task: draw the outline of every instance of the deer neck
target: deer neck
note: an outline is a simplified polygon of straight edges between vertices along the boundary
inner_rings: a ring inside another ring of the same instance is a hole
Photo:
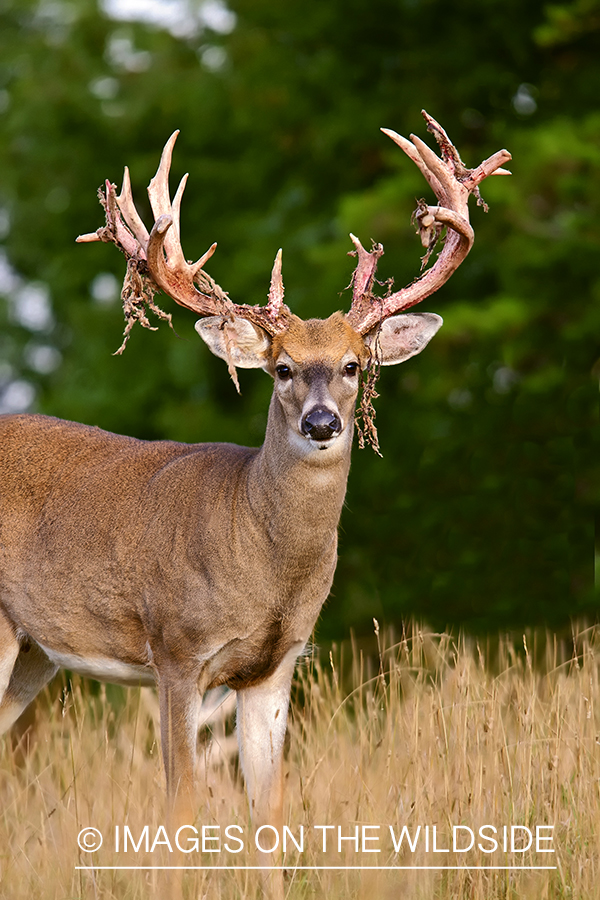
[[[264,443],[254,460],[249,476],[249,499],[255,515],[261,518],[274,540],[302,544],[330,540],[337,530],[345,496],[350,463],[352,439],[352,423],[330,448],[325,450],[313,449],[307,440],[290,430],[278,398],[275,394],[271,401]]]

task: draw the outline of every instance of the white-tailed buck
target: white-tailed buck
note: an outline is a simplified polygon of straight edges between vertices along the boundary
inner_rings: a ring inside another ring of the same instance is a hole
[[[187,263],[180,245],[179,212],[185,177],[171,202],[167,180],[176,133],[166,144],[158,170],[148,189],[155,222],[149,234],[134,207],[127,170],[120,196],[109,182],[102,198],[108,225],[78,240],[111,240],[125,253],[129,264],[123,293],[129,330],[157,289],[204,317],[195,327],[212,352],[224,359],[235,377],[235,367],[262,368],[275,380],[264,444],[259,449],[219,443],[188,445],[165,441],[147,442],[40,415],[0,416],[0,731],[9,727],[60,666],[94,678],[126,684],[158,684],[162,744],[168,792],[178,811],[194,810],[193,789],[198,719],[203,692],[223,684],[237,690],[237,723],[241,760],[254,822],[282,826],[282,757],[292,673],[331,587],[336,563],[338,525],[349,471],[356,401],[362,378],[382,366],[400,363],[421,351],[442,324],[441,317],[429,313],[396,315],[438,290],[465,257],[474,241],[466,203],[481,181],[511,157],[501,150],[474,170],[467,169],[442,128],[424,113],[441,151],[441,159],[419,139],[385,131],[419,167],[437,197],[438,206],[420,201],[415,216],[428,257],[444,226],[447,230],[444,246],[433,266],[411,285],[381,298],[372,294],[381,244],[368,251],[351,235],[357,257],[351,311],[303,322],[284,305],[280,252],[273,268],[268,303],[263,308],[236,304],[202,271],[216,244],[196,264]],[[375,440],[367,404],[363,404],[363,433]],[[272,893],[281,893],[282,881],[276,876]]]

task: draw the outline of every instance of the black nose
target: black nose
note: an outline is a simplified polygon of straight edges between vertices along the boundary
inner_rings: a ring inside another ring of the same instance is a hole
[[[323,408],[316,408],[303,417],[301,424],[301,429],[303,434],[308,436],[312,439],[322,441],[330,438],[341,430],[341,422],[337,414]]]

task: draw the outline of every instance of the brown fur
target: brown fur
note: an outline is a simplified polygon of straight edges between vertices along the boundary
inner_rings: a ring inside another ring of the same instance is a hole
[[[362,338],[348,323],[343,313],[335,312],[326,320],[315,319],[303,320],[292,314],[290,325],[286,331],[275,336],[272,343],[272,356],[275,361],[283,349],[296,363],[301,364],[312,358],[321,356],[338,361],[351,348],[363,366],[370,355]]]

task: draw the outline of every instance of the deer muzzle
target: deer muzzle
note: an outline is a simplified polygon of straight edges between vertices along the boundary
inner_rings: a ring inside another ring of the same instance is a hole
[[[316,441],[325,441],[339,434],[342,426],[341,421],[337,413],[323,407],[317,407],[303,416],[301,422],[301,428],[302,434]]]

